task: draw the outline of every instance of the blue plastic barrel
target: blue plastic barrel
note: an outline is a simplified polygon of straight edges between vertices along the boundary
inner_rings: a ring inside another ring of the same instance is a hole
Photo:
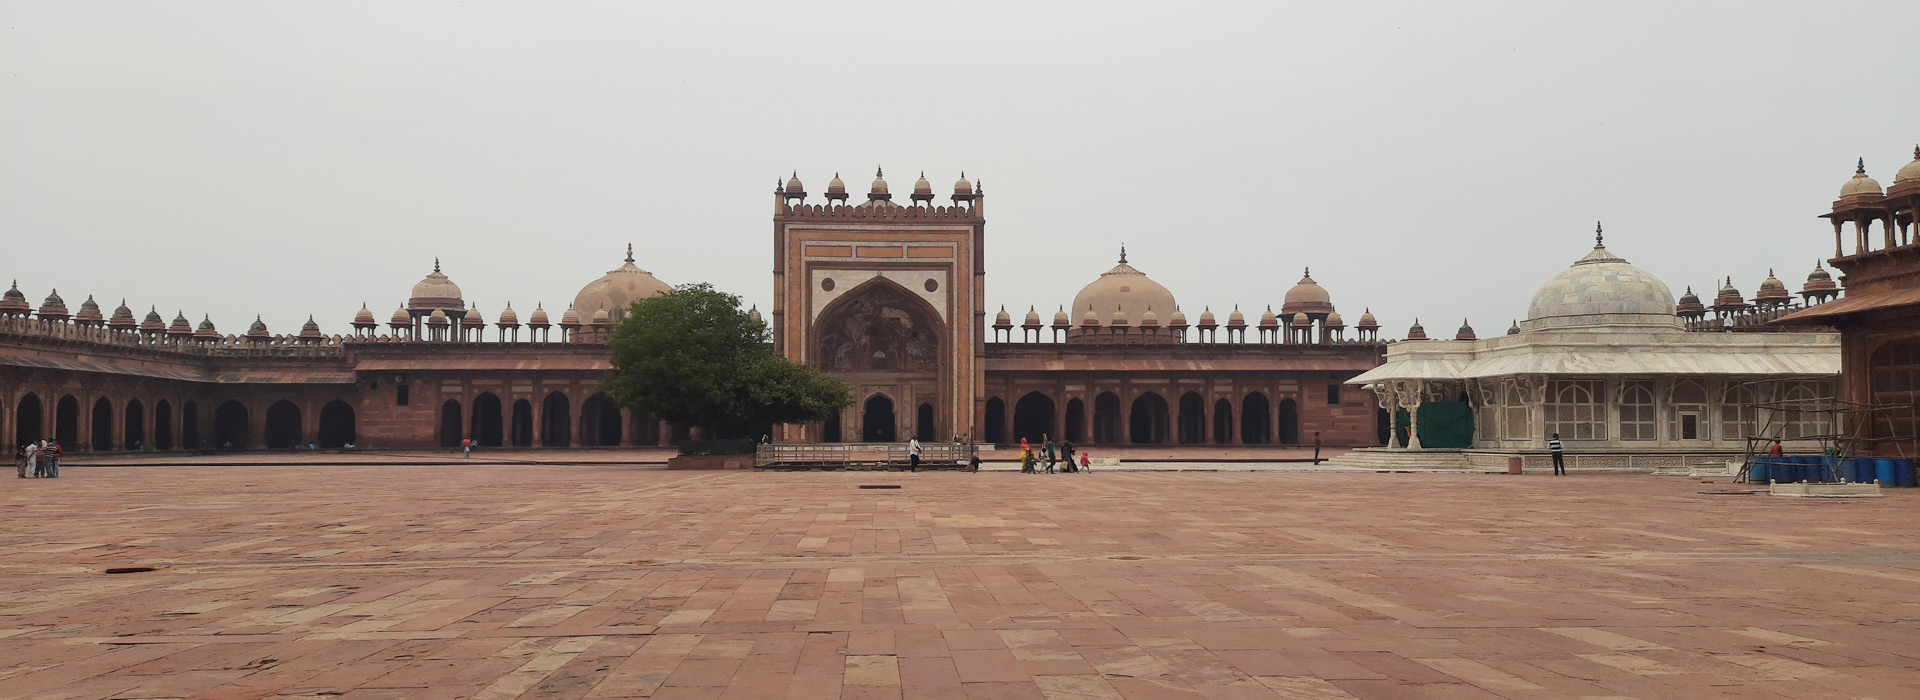
[[[1874,481],[1876,477],[1873,461],[1868,459],[1856,458],[1848,458],[1845,463],[1850,471],[1849,480],[1858,483],[1869,483]]]
[[[1892,487],[1898,485],[1898,468],[1896,460],[1886,459],[1874,459],[1876,478],[1882,487]]]
[[[1908,459],[1893,460],[1896,464],[1896,475],[1897,485],[1903,487],[1916,487],[1916,470],[1914,460]]]
[[[1750,462],[1749,476],[1751,481],[1755,483],[1765,483],[1770,479],[1769,466],[1765,460],[1759,459],[1755,459]]]

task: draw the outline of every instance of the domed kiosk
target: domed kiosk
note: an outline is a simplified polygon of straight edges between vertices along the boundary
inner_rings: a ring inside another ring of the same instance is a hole
[[[1455,338],[1390,345],[1384,364],[1347,382],[1372,389],[1382,408],[1395,416],[1392,446],[1358,451],[1345,460],[1362,467],[1383,449],[1421,449],[1434,466],[1504,468],[1508,457],[1520,457],[1529,468],[1548,463],[1547,441],[1557,434],[1570,452],[1571,468],[1649,468],[1741,454],[1748,438],[1770,433],[1792,444],[1828,430],[1813,411],[1771,422],[1758,419],[1758,405],[1774,400],[1814,400],[1832,396],[1840,363],[1838,337],[1830,333],[1760,333],[1688,332],[1677,313],[1698,314],[1700,299],[1690,293],[1681,309],[1665,282],[1608,250],[1597,226],[1593,249],[1537,289],[1514,333],[1476,339],[1464,326]]]

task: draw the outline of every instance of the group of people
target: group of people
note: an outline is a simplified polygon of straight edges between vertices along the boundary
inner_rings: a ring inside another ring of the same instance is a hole
[[[1043,434],[1042,454],[1037,456],[1025,437],[1020,440],[1020,461],[1022,473],[1039,473],[1040,468],[1038,460],[1043,457],[1045,461],[1045,473],[1056,473],[1056,465],[1063,464],[1059,472],[1068,473],[1079,471],[1091,471],[1088,453],[1078,451],[1079,463],[1075,463],[1076,448],[1071,441],[1063,441],[1057,445],[1049,435]]]
[[[23,446],[17,455],[19,478],[57,478],[59,474],[59,462],[63,451],[57,441],[40,440]]]

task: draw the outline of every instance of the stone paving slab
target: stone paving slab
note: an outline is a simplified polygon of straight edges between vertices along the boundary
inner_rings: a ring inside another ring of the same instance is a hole
[[[1444,698],[1920,698],[1920,543],[1913,524],[1920,493],[1891,489],[1883,499],[1838,502],[1753,496],[1745,485],[1647,476],[1183,472],[1035,476],[999,473],[708,473],[597,467],[474,465],[394,467],[69,468],[59,480],[12,480],[0,495],[0,698],[489,698],[1033,698],[1045,700]]]

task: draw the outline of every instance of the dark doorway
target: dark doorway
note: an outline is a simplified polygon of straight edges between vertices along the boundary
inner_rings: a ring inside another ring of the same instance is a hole
[[[842,422],[841,415],[842,411],[836,411],[824,422],[823,429],[823,442],[836,443],[843,441]]]
[[[1241,432],[1243,444],[1266,444],[1271,442],[1272,430],[1271,408],[1268,399],[1261,392],[1254,392],[1247,395],[1242,402],[1242,411]]]
[[[184,402],[181,418],[181,446],[185,449],[198,449],[203,447],[200,435],[197,408],[197,404],[192,401]]]
[[[558,391],[550,394],[543,400],[541,420],[541,444],[546,447],[568,447],[571,443],[571,410],[566,396]]]
[[[24,444],[45,439],[43,411],[41,401],[37,395],[28,392],[21,400],[15,413],[15,441]]]
[[[1385,408],[1377,408],[1376,413],[1376,441],[1379,445],[1388,446],[1392,437],[1392,416]]]
[[[174,448],[173,437],[173,421],[171,403],[163,399],[157,402],[154,411],[154,424],[153,447],[158,450],[167,450]]]
[[[893,403],[887,396],[877,394],[867,400],[864,406],[862,422],[864,442],[893,442],[897,439],[895,414]]]
[[[324,405],[320,410],[317,441],[319,446],[325,448],[340,448],[354,443],[357,437],[356,430],[355,412],[349,404],[341,400],[334,400]]]
[[[92,410],[91,437],[90,445],[93,450],[103,451],[112,449],[111,427],[113,418],[112,403],[104,397],[97,400]]]
[[[1134,444],[1164,444],[1170,441],[1170,429],[1169,408],[1167,402],[1156,393],[1148,392],[1136,398],[1132,405],[1129,420],[1129,441]]]
[[[1216,401],[1214,406],[1213,425],[1213,441],[1217,444],[1231,444],[1233,440],[1233,410],[1231,402],[1224,398]]]
[[[266,421],[264,427],[264,437],[268,449],[283,449],[299,447],[303,442],[300,409],[288,400],[281,400],[270,406],[266,414]]]
[[[70,449],[79,446],[79,414],[80,410],[78,401],[73,395],[65,395],[57,402],[55,414],[54,439],[63,446]]]
[[[530,401],[523,399],[515,400],[512,411],[510,443],[515,447],[529,447],[533,445],[534,439],[534,418],[533,411]]]
[[[503,438],[502,406],[500,399],[492,392],[484,392],[475,397],[471,409],[471,425],[469,434],[477,447],[501,447]]]
[[[1053,430],[1055,414],[1055,404],[1051,398],[1038,392],[1030,392],[1017,401],[1014,408],[1014,433],[1010,442],[1015,442],[1024,439],[1035,445],[1041,445]]]
[[[229,400],[216,408],[213,427],[215,444],[222,449],[245,449],[249,445],[248,412],[244,405],[236,401]]]
[[[1179,407],[1179,422],[1178,439],[1181,444],[1198,444],[1205,440],[1207,428],[1204,412],[1205,404],[1204,399],[1194,392],[1188,392],[1181,397]]]
[[[988,444],[1007,444],[1006,431],[1006,410],[1004,401],[998,397],[992,397],[986,403],[985,414],[984,439]]]
[[[1114,444],[1122,442],[1119,398],[1111,392],[1103,392],[1094,399],[1093,436],[1095,444]]]
[[[463,438],[463,423],[461,406],[457,400],[449,399],[442,404],[439,434],[440,446],[444,448],[459,447]]]
[[[1076,443],[1085,442],[1085,423],[1086,419],[1084,402],[1079,398],[1069,399],[1065,413],[1065,424],[1063,431],[1068,441]]]
[[[604,393],[597,393],[582,401],[580,439],[582,446],[616,446],[620,444],[621,434],[621,418],[620,411]]]
[[[1285,398],[1278,404],[1278,442],[1282,444],[1299,444],[1300,440],[1298,408],[1293,398]]]
[[[916,435],[921,442],[932,442],[934,438],[934,418],[935,414],[933,406],[928,403],[921,403],[916,412]]]
[[[124,413],[123,440],[123,450],[136,450],[147,447],[145,431],[145,414],[144,405],[137,398],[129,401]]]

